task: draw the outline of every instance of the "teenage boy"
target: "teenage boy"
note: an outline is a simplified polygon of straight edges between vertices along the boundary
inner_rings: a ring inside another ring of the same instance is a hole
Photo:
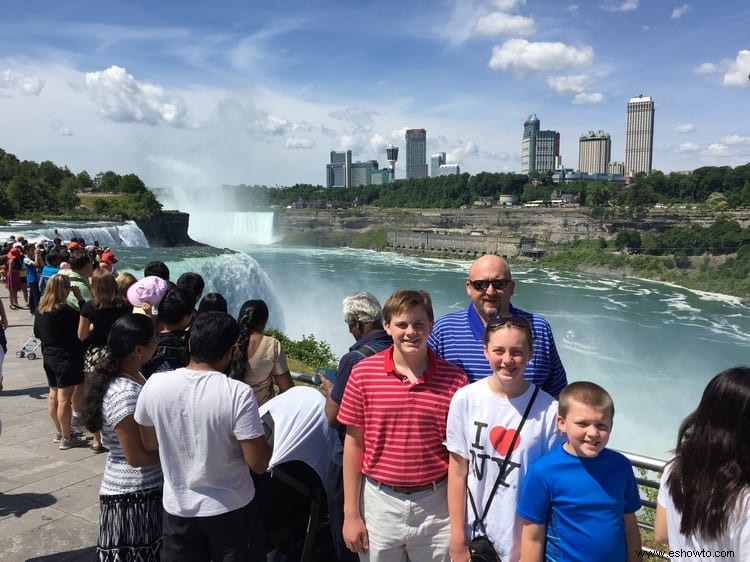
[[[394,292],[383,307],[384,328],[394,341],[391,347],[359,362],[354,366],[344,392],[337,420],[346,426],[343,463],[344,497],[344,516],[343,535],[346,546],[364,561],[383,562],[409,560],[449,562],[450,529],[446,488],[448,453],[444,445],[447,415],[451,398],[457,389],[467,384],[467,377],[462,370],[441,359],[427,347],[427,339],[434,321],[431,299],[425,291],[407,289]]]
[[[164,508],[162,562],[186,562],[212,560],[236,560],[266,562],[261,526],[254,498],[255,490],[248,466],[256,473],[263,473],[267,468],[270,456],[253,391],[247,384],[229,378],[223,372],[229,365],[239,333],[238,323],[226,313],[213,312],[200,315],[192,327],[189,341],[191,360],[187,367],[170,372],[154,373],[143,387],[136,406],[135,419],[140,425],[143,442],[148,450],[158,451],[164,477],[163,504]]]
[[[193,296],[181,288],[174,288],[168,290],[158,306],[158,317],[161,328],[157,336],[158,343],[152,358],[142,366],[141,372],[147,379],[155,372],[170,371],[187,366],[189,360],[188,341],[189,333],[187,329],[191,322],[194,309]]]
[[[606,448],[612,428],[614,409],[612,398],[602,387],[590,382],[575,382],[564,388],[559,399],[558,428],[567,436],[565,442],[531,465],[524,482],[517,513],[523,522],[521,559],[525,562],[541,562],[545,560],[605,560],[615,562],[636,562],[641,548],[641,540],[635,513],[642,506],[631,464],[622,454]]]

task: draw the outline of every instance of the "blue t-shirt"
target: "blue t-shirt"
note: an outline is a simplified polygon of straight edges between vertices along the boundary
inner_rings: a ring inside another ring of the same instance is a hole
[[[641,507],[638,489],[630,462],[620,453],[605,448],[596,458],[583,458],[567,453],[561,444],[531,465],[524,481],[517,513],[522,518],[535,524],[546,524],[545,560],[549,562],[596,561],[621,562],[627,559],[624,515],[634,513]]]

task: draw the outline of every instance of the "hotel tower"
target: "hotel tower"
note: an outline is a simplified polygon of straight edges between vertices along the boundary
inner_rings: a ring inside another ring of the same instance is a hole
[[[625,175],[634,175],[640,172],[650,173],[652,169],[654,114],[654,102],[650,96],[644,96],[642,94],[637,97],[631,98],[627,106],[626,148],[625,153]]]

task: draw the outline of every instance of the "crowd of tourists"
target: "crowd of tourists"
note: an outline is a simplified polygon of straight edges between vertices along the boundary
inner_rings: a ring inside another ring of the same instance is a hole
[[[331,449],[327,493],[330,551],[320,560],[405,561],[634,561],[644,558],[636,515],[642,504],[632,468],[625,456],[607,447],[615,414],[614,400],[603,387],[588,381],[569,382],[547,320],[510,304],[517,286],[505,259],[487,254],[471,264],[465,284],[468,307],[435,320],[429,292],[417,289],[397,289],[382,306],[370,292],[358,292],[343,299],[343,318],[355,342],[340,361],[334,377],[321,379],[321,417],[337,446]],[[282,404],[294,384],[281,343],[264,333],[270,310],[262,300],[247,300],[233,319],[222,294],[204,293],[205,282],[197,272],[183,273],[174,283],[164,262],[148,263],[140,279],[115,271],[118,260],[112,251],[80,240],[27,243],[21,237],[8,241],[5,268],[10,307],[20,308],[19,291],[35,316],[34,332],[41,342],[55,442],[61,450],[84,446],[108,455],[100,491],[100,529],[97,549],[99,560],[266,560],[267,552],[285,542],[266,533],[257,477],[267,471],[274,451],[273,426],[261,412]],[[721,372],[710,381],[698,406],[680,427],[674,458],[666,465],[658,498],[654,537],[674,550],[702,560],[750,560],[750,367],[736,367]],[[25,264],[27,293],[13,275],[17,258]],[[0,323],[8,325],[0,302]]]

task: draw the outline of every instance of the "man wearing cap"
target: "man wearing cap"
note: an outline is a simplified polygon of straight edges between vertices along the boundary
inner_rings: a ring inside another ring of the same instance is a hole
[[[534,350],[532,359],[527,365],[524,378],[556,398],[567,383],[567,375],[557,351],[550,325],[543,317],[518,309],[509,302],[515,288],[508,263],[499,256],[487,254],[481,257],[472,264],[465,285],[467,294],[471,301],[467,309],[446,315],[437,320],[428,341],[431,348],[444,359],[460,367],[468,374],[471,383],[491,375],[492,371],[483,351],[483,334],[488,318],[494,315],[509,316],[521,316],[527,318],[533,329]]]

